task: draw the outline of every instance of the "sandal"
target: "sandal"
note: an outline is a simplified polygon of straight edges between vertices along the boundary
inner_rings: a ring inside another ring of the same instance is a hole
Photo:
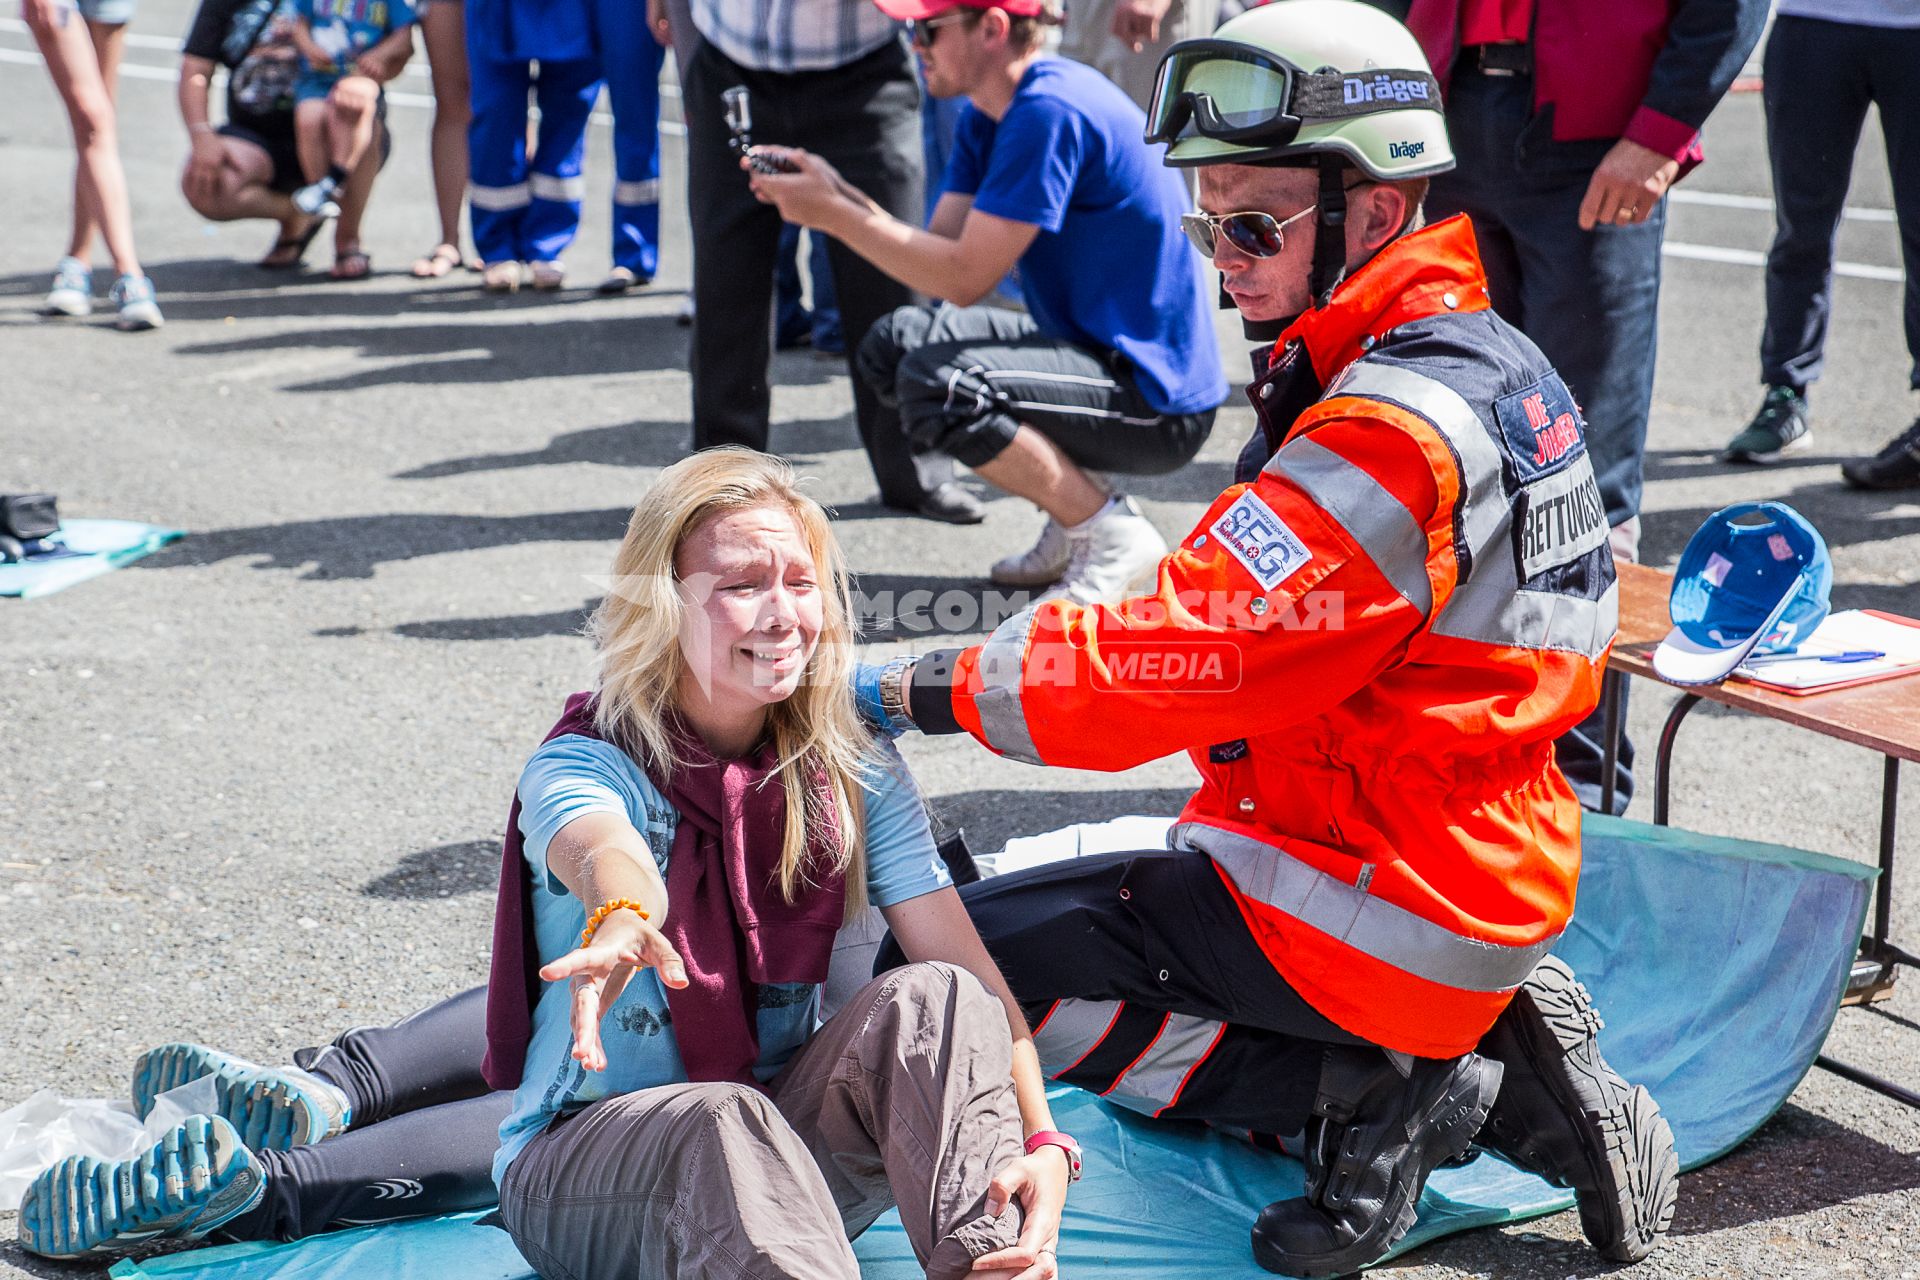
[[[455,268],[464,265],[464,260],[457,246],[444,242],[435,246],[430,253],[416,260],[411,267],[412,276],[419,279],[440,278],[447,275]]]
[[[305,252],[324,226],[326,219],[316,217],[309,219],[304,230],[297,235],[279,237],[264,257],[256,265],[266,270],[293,270],[300,266]]]
[[[534,261],[531,266],[531,282],[534,289],[542,291],[557,291],[563,287],[565,278],[564,264],[560,260]]]
[[[335,261],[329,273],[330,278],[337,281],[349,281],[367,278],[371,273],[371,258],[366,252],[356,247],[339,251],[336,255]]]
[[[522,282],[522,265],[517,261],[508,260],[486,264],[483,269],[482,284],[486,291],[496,293],[508,293],[517,292]]]

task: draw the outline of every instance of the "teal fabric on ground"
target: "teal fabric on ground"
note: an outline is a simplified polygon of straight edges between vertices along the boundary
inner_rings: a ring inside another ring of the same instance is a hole
[[[1556,950],[1589,985],[1607,1021],[1602,1047],[1617,1070],[1653,1091],[1675,1130],[1683,1165],[1693,1168],[1730,1151],[1775,1112],[1810,1068],[1833,1019],[1864,921],[1875,868],[1800,851],[1589,817],[1575,923]],[[1110,1107],[1080,1090],[1052,1089],[1057,1124],[1082,1141],[1088,1172],[1070,1200],[1059,1253],[1069,1268],[1094,1262],[1116,1280],[1161,1276],[1175,1258],[1181,1274],[1265,1278],[1248,1253],[1247,1230],[1261,1206],[1300,1192],[1299,1164],[1195,1125],[1153,1122]],[[503,1232],[467,1216],[357,1229],[288,1245],[236,1245],[176,1254],[112,1270],[122,1280],[349,1280],[376,1273],[386,1280],[533,1280]],[[1571,1205],[1571,1195],[1484,1154],[1464,1166],[1436,1172],[1421,1203],[1419,1221],[1395,1254],[1456,1231],[1553,1212]],[[891,1213],[856,1242],[865,1280],[916,1280],[921,1274]]]
[[[182,531],[128,521],[104,519],[74,519],[64,521],[60,530],[49,539],[62,550],[16,563],[0,564],[0,597],[34,598],[49,595],[98,576],[147,555],[184,536]]]

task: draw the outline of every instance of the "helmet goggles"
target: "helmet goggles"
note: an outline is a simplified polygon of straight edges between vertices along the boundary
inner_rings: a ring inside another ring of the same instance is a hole
[[[1249,149],[1242,158],[1251,161],[1282,153],[1295,139],[1304,125],[1337,122],[1372,114],[1413,109],[1442,111],[1438,81],[1424,69],[1369,69],[1361,72],[1305,71],[1271,52],[1240,42],[1208,38],[1176,43],[1163,58],[1147,114],[1147,142],[1167,144],[1197,136]]]

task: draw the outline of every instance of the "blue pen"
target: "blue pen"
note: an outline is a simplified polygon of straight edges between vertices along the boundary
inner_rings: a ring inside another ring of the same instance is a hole
[[[1793,661],[1809,661],[1839,664],[1865,662],[1884,658],[1886,654],[1882,651],[1861,650],[1832,654],[1813,654],[1781,653],[1749,658],[1743,665],[1750,667],[1757,667]]]

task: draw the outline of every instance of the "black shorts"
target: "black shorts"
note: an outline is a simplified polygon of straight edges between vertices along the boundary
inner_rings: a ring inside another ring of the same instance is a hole
[[[270,158],[272,169],[269,188],[283,194],[290,194],[305,184],[306,180],[299,158],[291,112],[284,117],[284,126],[269,123],[267,118],[257,118],[247,124],[228,123],[219,127],[219,134],[246,141],[262,148]],[[391,135],[386,123],[386,100],[383,92],[377,102],[379,164],[383,168],[391,153]],[[273,117],[276,122],[283,117]]]

